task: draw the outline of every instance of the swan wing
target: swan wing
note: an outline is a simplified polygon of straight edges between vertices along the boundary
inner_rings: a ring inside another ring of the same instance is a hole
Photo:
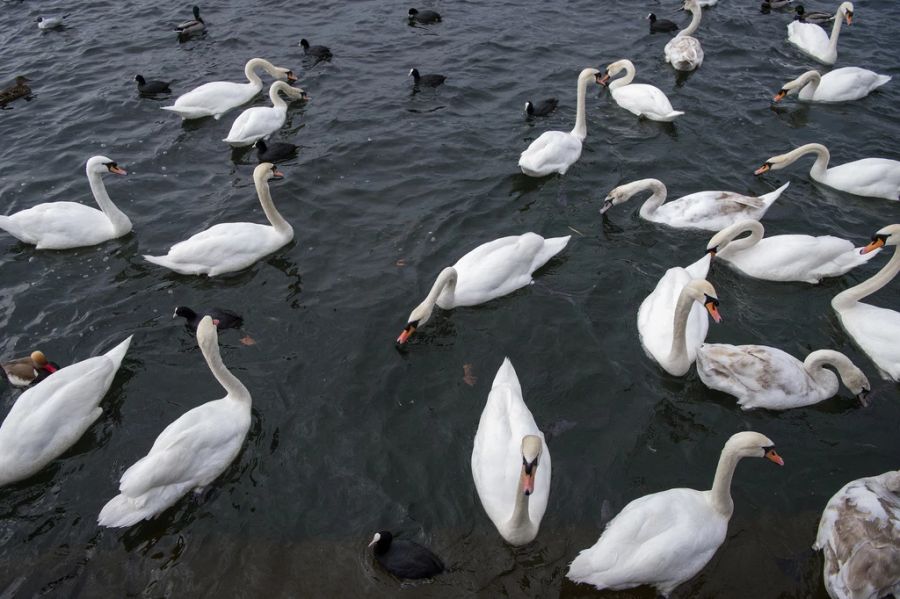
[[[163,107],[163,109],[173,111],[187,118],[198,118],[202,116],[214,116],[218,118],[224,113],[253,99],[262,90],[262,82],[258,85],[251,83],[238,83],[218,81],[204,84],[178,97],[172,106]]]
[[[671,64],[676,70],[687,71],[695,69],[701,66],[704,56],[701,44],[697,39],[691,36],[679,35],[668,42],[664,48],[665,57],[667,62]]]
[[[824,56],[830,53],[830,40],[828,34],[819,25],[808,23],[802,23],[798,21],[792,21],[788,26],[788,41],[797,47],[802,51],[818,60],[824,61]],[[835,61],[831,59],[831,64]]]
[[[848,307],[835,308],[843,326],[859,347],[865,352],[878,368],[883,378],[900,382],[900,344],[896,343],[900,335],[900,312],[860,302],[856,302]]]
[[[579,159],[582,148],[582,143],[580,139],[571,133],[559,131],[547,131],[532,142],[525,151],[521,153],[518,165],[525,174],[533,176],[542,176],[556,172],[563,175],[571,165]]]
[[[900,161],[881,158],[866,158],[829,168],[821,182],[834,188],[859,195],[896,200],[900,199]]]
[[[228,135],[223,141],[231,143],[245,142],[247,145],[276,131],[283,125],[286,119],[286,111],[272,107],[253,107],[242,112],[233,123]]]
[[[654,86],[645,84],[630,84],[612,90],[612,96],[619,106],[638,116],[645,116],[654,120],[671,120],[683,112],[675,111],[666,95],[661,90]]]
[[[52,202],[38,205],[14,214],[9,217],[21,234],[16,236],[22,241],[35,244],[38,249],[64,249],[98,244],[115,237],[110,220],[103,212],[80,203],[68,202]]]
[[[700,191],[665,203],[648,215],[648,220],[682,228],[697,228],[716,232],[730,225],[745,219],[757,220],[763,216],[771,203],[759,197],[752,197],[726,191]]]
[[[820,83],[812,98],[816,101],[838,102],[855,100],[866,96],[873,90],[890,81],[891,77],[878,74],[870,70],[854,67],[843,67],[832,71],[822,76]],[[801,95],[801,99],[806,99]]]

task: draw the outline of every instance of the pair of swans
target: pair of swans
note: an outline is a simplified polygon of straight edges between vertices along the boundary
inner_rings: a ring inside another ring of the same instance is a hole
[[[600,210],[602,215],[614,206],[624,203],[640,192],[651,190],[652,194],[640,207],[640,215],[643,219],[677,228],[691,228],[718,231],[735,223],[748,219],[759,220],[788,186],[789,182],[769,193],[758,197],[748,196],[726,191],[701,191],[666,203],[667,189],[661,181],[651,178],[636,181],[616,187],[608,193]]]
[[[637,319],[640,341],[645,352],[665,370],[676,377],[687,373],[696,356],[698,347],[702,344],[708,331],[708,322],[704,309],[717,323],[722,320],[718,310],[719,302],[715,289],[705,278],[708,272],[711,256],[707,255],[685,268],[675,267],[668,269],[651,294],[646,297],[639,307]]]
[[[282,81],[277,81],[270,86],[269,95],[273,107],[253,107],[246,110],[237,117],[224,141],[234,147],[240,147],[252,145],[258,140],[266,138],[281,128],[286,121],[287,103],[281,98],[280,93],[284,93],[288,97],[294,100],[309,100],[308,96],[303,89],[293,87]]]
[[[555,172],[563,176],[581,155],[583,141],[587,134],[585,110],[585,97],[587,85],[592,79],[599,83],[599,69],[585,68],[580,73],[577,83],[577,97],[576,122],[572,132],[548,131],[543,133],[529,145],[527,149],[521,153],[518,164],[522,172],[527,176],[542,177]]]
[[[231,463],[240,451],[251,422],[251,395],[243,384],[224,366],[219,350],[216,327],[210,316],[204,316],[197,330],[197,342],[211,372],[228,394],[223,398],[205,403],[185,413],[165,428],[156,439],[148,454],[125,471],[120,480],[120,494],[111,499],[102,509],[98,517],[99,525],[109,527],[127,527],[145,519],[154,517],[173,505],[189,490],[201,490],[219,476]]]
[[[91,190],[100,210],[72,202],[56,202],[44,203],[8,216],[0,216],[0,227],[24,243],[33,244],[39,249],[67,249],[94,245],[126,235],[132,230],[132,224],[128,217],[117,208],[110,199],[100,175],[108,172],[121,175],[127,174],[116,162],[104,156],[94,156],[86,162],[86,172]]]
[[[75,444],[89,427],[103,413],[99,405],[111,385],[133,338],[130,336],[105,354],[74,363],[57,371],[37,386],[31,387],[19,396],[0,427],[0,486],[28,478],[36,473]]]
[[[816,181],[832,188],[857,195],[895,200],[900,199],[900,161],[881,158],[866,158],[829,168],[830,153],[824,145],[816,143],[806,144],[787,153],[770,158],[753,173],[759,175],[771,170],[778,170],[788,166],[803,156],[809,154],[816,154],[816,159],[809,172],[811,177]]]
[[[186,120],[212,116],[217,120],[228,111],[250,101],[262,90],[263,84],[256,70],[260,68],[279,81],[296,81],[296,77],[290,69],[278,67],[263,58],[253,58],[246,63],[244,72],[249,83],[238,83],[219,81],[204,84],[178,97],[172,106],[161,107],[165,110],[174,112]]]
[[[613,98],[618,105],[637,116],[643,116],[651,120],[662,122],[671,122],[677,117],[684,114],[684,111],[675,111],[667,97],[658,87],[646,84],[632,84],[636,71],[631,60],[623,59],[612,63],[606,67],[606,74],[597,82],[601,85],[606,85],[610,78],[625,70],[625,76],[610,83],[608,87]]]
[[[776,103],[788,96],[796,95],[800,101],[816,102],[841,102],[857,100],[866,96],[872,91],[890,81],[891,77],[886,75],[881,75],[869,70],[856,67],[843,67],[821,75],[818,71],[812,70],[806,72],[797,78],[783,85],[773,99]]]
[[[701,6],[697,0],[684,0],[683,9],[691,11],[692,19],[688,27],[681,31],[671,40],[664,47],[665,60],[673,66],[677,71],[691,71],[701,66],[704,56],[703,50],[699,41],[693,35],[699,27],[702,15]]]
[[[424,301],[412,310],[406,326],[397,339],[398,344],[406,343],[411,335],[426,324],[432,315],[435,305],[446,310],[458,307],[478,305],[508,294],[533,282],[532,274],[565,248],[571,236],[546,239],[531,232],[522,235],[503,237],[481,245],[464,255],[452,266],[443,268]]]
[[[172,246],[165,256],[143,255],[146,260],[182,274],[215,276],[244,269],[290,242],[294,234],[293,228],[287,223],[274,206],[268,184],[269,179],[283,177],[272,163],[262,163],[254,169],[254,183],[263,210],[271,226],[245,222],[218,224]]]
[[[852,20],[854,8],[852,2],[843,2],[836,11],[830,38],[818,24],[807,23],[796,20],[788,24],[788,41],[795,46],[802,52],[822,63],[828,65],[833,65],[837,58],[837,46],[843,19],[850,27]]]
[[[739,461],[744,457],[766,458],[783,467],[784,462],[774,449],[772,440],[759,433],[748,431],[735,434],[727,441],[720,455],[712,488],[706,491],[683,488],[676,488],[643,496],[630,502],[611,520],[595,545],[580,552],[570,565],[567,577],[575,582],[590,584],[599,589],[621,590],[651,584],[664,597],[668,597],[677,586],[692,578],[703,569],[724,541],[734,506],[730,490],[733,475]]]
[[[523,545],[532,541],[538,534],[540,523],[547,506],[552,471],[550,454],[543,435],[523,399],[520,385],[515,371],[509,359],[505,358],[495,377],[476,432],[471,459],[472,474],[478,495],[485,510],[503,538],[512,545]]]

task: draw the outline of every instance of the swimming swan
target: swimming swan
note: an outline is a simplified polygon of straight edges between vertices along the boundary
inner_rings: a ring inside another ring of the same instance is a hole
[[[852,23],[853,12],[854,8],[852,2],[843,2],[839,7],[836,13],[830,37],[825,32],[819,25],[795,20],[788,24],[788,41],[795,46],[802,52],[822,63],[828,65],[833,65],[837,58],[837,45],[842,24],[842,16],[849,27]]]
[[[810,70],[793,80],[783,85],[773,99],[776,103],[788,96],[796,95],[800,101],[816,102],[842,102],[860,99],[866,96],[872,91],[890,81],[891,77],[886,75],[881,75],[869,70],[856,67],[843,67],[821,75],[818,71]]]
[[[303,89],[295,88],[284,82],[278,81],[270,85],[269,96],[273,107],[254,107],[244,110],[234,121],[228,135],[223,141],[234,147],[250,146],[260,139],[267,138],[282,127],[286,121],[287,103],[280,97],[279,92],[283,92],[288,97],[295,100],[307,100],[308,96]]]
[[[625,76],[610,83],[609,88],[611,95],[618,105],[637,116],[643,116],[651,120],[663,122],[670,122],[685,112],[674,110],[667,96],[657,87],[646,84],[632,84],[636,72],[633,64],[630,60],[624,59],[607,65],[606,74],[597,82],[602,85],[606,85],[610,78],[625,70]]]
[[[684,0],[683,9],[692,12],[692,19],[688,27],[678,33],[673,39],[668,42],[664,48],[665,59],[678,71],[691,71],[701,66],[704,56],[703,50],[699,41],[693,35],[699,27],[702,15],[701,7],[696,0]]]

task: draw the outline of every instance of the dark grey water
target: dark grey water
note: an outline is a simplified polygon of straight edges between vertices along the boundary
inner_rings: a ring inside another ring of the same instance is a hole
[[[836,234],[860,242],[900,217],[897,203],[833,192],[808,180],[808,162],[758,179],[751,172],[770,156],[814,140],[829,145],[835,164],[868,156],[900,157],[895,38],[900,11],[894,2],[857,2],[854,25],[841,34],[838,66],[862,66],[896,77],[882,91],[854,104],[769,107],[777,87],[814,64],[785,43],[786,14],[758,15],[755,2],[728,0],[705,12],[699,35],[707,55],[703,67],[680,84],[661,56],[666,36],[645,34],[649,9],[667,17],[676,2],[438,2],[445,22],[429,29],[406,26],[407,4],[248,2],[202,7],[210,28],[208,36],[179,45],[169,27],[191,14],[182,3],[0,3],[0,81],[28,74],[36,97],[0,113],[0,211],[8,214],[46,200],[91,201],[83,164],[93,154],[107,154],[130,172],[127,177],[105,178],[111,197],[135,224],[132,235],[93,248],[41,253],[0,236],[0,356],[18,355],[38,346],[60,363],[84,359],[135,333],[133,345],[103,406],[105,413],[74,448],[30,480],[0,490],[0,596],[297,597],[590,597],[595,591],[563,580],[569,560],[594,542],[608,518],[637,496],[680,485],[708,489],[722,443],[736,430],[755,429],[774,439],[787,463],[783,470],[755,459],[741,464],[732,487],[736,506],[727,541],[702,573],[675,593],[680,597],[824,597],[820,557],[810,549],[822,507],[845,481],[899,467],[899,386],[879,380],[871,362],[851,343],[829,308],[830,297],[879,269],[886,256],[847,276],[816,286],[759,282],[717,267],[712,274],[726,322],[710,329],[709,341],[770,344],[800,356],[824,346],[846,352],[874,383],[873,406],[859,410],[847,396],[789,413],[741,412],[728,396],[707,391],[694,374],[670,378],[641,352],[636,327],[637,306],[667,268],[697,260],[709,235],[663,228],[637,218],[637,201],[599,217],[600,200],[617,184],[652,175],[665,181],[673,197],[709,188],[763,194],[789,179],[793,184],[764,218],[768,233]],[[217,222],[264,220],[252,186],[253,155],[232,151],[220,141],[239,112],[186,124],[135,93],[132,76],[173,79],[175,96],[210,80],[240,81],[245,61],[256,55],[295,69],[313,101],[289,108],[287,126],[274,137],[302,145],[298,158],[280,166],[287,178],[272,185],[275,202],[297,232],[292,244],[237,276],[214,280],[173,275],[140,259]],[[207,371],[192,336],[170,316],[176,304],[229,307],[242,313],[257,345],[245,348],[233,331],[221,336],[224,359],[254,394],[254,422],[243,451],[202,502],[185,500],[156,520],[124,531],[98,529],[94,520],[126,467],[146,453],[158,433],[185,410],[223,394]],[[522,549],[506,547],[479,505],[469,467],[472,440],[493,376],[507,354],[519,372],[526,401],[549,439],[554,465],[550,503],[536,542]],[[489,304],[436,315],[404,355],[392,343],[441,268],[488,239],[531,230],[550,237],[572,233],[569,249],[542,270],[535,285]],[[583,156],[564,179],[529,180],[517,172],[517,156],[542,130],[572,128],[578,71],[625,57],[636,63],[639,81],[657,84],[686,115],[672,125],[638,121],[590,86],[587,137]],[[364,545],[382,527],[429,544],[452,569],[432,583],[402,586],[374,566]],[[413,94],[406,74],[412,66],[449,76],[441,89]],[[301,37],[332,47],[334,61],[310,68],[296,45]],[[524,101],[559,96],[561,108],[547,120],[524,121]],[[33,21],[38,15],[71,12],[66,30],[41,33]],[[872,298],[879,305],[899,309],[895,283]],[[17,394],[3,387],[0,402],[4,416]],[[462,380],[466,363],[478,380],[472,387]],[[646,588],[617,597],[652,597]]]

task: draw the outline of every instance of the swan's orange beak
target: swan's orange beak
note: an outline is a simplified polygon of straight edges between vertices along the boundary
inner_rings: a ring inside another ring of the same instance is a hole
[[[281,172],[277,170],[274,170],[273,173],[273,178],[278,179],[280,179],[284,177],[284,174]]]
[[[846,12],[845,15],[846,22],[848,26],[852,25],[853,12]]]
[[[406,343],[410,336],[415,332],[416,328],[414,324],[409,324],[400,334],[396,341],[397,344],[402,344]]]
[[[866,246],[860,250],[860,254],[866,254],[876,250],[884,246],[885,244],[885,238],[880,236],[875,238]]]
[[[526,496],[531,495],[534,491],[535,476],[536,470],[536,466],[532,466],[530,474],[525,472],[523,467],[523,491]]]
[[[717,253],[717,247],[713,247],[706,250],[706,253],[711,255],[712,258],[716,258],[715,257]]]
[[[754,171],[754,175],[760,175],[770,170],[771,166],[768,162],[763,165]]]
[[[782,100],[787,94],[787,90],[782,89],[774,96],[773,100],[774,102],[778,102]]]
[[[606,85],[610,78],[610,77],[609,73],[606,73],[606,74],[602,76],[598,74],[598,75],[594,76],[596,77],[596,82],[601,85]]]
[[[765,457],[775,463],[781,466],[784,466],[784,460],[777,454],[773,448],[769,448],[765,453]]]
[[[117,166],[110,166],[108,170],[113,173],[121,175],[126,175],[127,173],[125,170]]]
[[[716,323],[720,323],[723,320],[718,310],[717,302],[713,300],[705,302],[705,306],[710,315]]]
[[[286,75],[288,82],[294,82],[298,80],[297,76],[291,71],[287,71]]]

